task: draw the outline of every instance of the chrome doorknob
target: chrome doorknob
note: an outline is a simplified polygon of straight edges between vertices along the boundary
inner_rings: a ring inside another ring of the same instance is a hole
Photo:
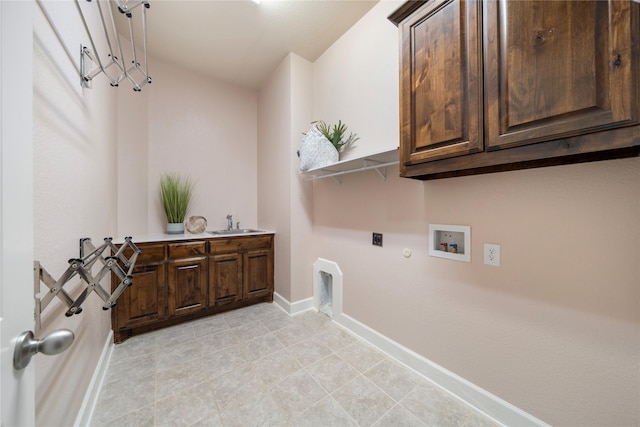
[[[70,347],[74,340],[74,336],[73,332],[67,329],[61,329],[52,332],[41,339],[35,339],[32,331],[23,332],[17,339],[14,351],[13,363],[16,370],[24,369],[29,364],[31,357],[37,353],[42,353],[48,355],[53,355],[61,353]]]

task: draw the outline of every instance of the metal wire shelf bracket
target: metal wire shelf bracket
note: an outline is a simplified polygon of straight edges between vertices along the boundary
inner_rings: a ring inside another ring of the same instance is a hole
[[[331,178],[339,184],[341,184],[343,175],[370,170],[375,170],[382,179],[386,181],[387,173],[387,167],[399,164],[398,149],[396,148],[356,158],[345,160],[325,166],[301,172],[304,182],[327,178]]]
[[[304,178],[304,181],[308,181],[325,178],[331,178],[340,185],[342,182],[342,175],[358,172],[374,169],[378,173],[383,180],[386,180],[386,167],[389,166],[398,164],[398,161],[388,162],[384,163],[378,162],[373,161],[369,159],[364,159],[362,167],[345,171],[332,171],[328,169],[324,170],[329,173],[320,174],[316,176]]]
[[[79,3],[79,0],[74,0],[90,42],[91,49],[85,46],[81,46],[81,52],[80,67],[83,86],[89,87],[93,78],[102,73],[108,78],[111,86],[117,87],[122,80],[128,80],[133,86],[133,90],[137,92],[141,91],[142,87],[152,82],[148,72],[147,38],[146,21],[146,11],[151,7],[147,0],[117,0],[105,1],[109,17],[105,19],[105,14],[100,0],[95,0],[100,17],[108,49],[107,61],[102,61],[96,47],[94,40]],[[127,62],[116,26],[113,11],[110,3],[114,3],[120,13],[127,18],[131,43],[131,65],[127,67]],[[144,64],[141,64],[136,48],[133,24],[133,10],[141,6],[141,14]],[[92,63],[97,63],[98,67],[91,71]],[[110,29],[106,21],[110,20]],[[115,73],[110,70],[114,66]]]
[[[41,314],[55,297],[59,298],[68,308],[65,314],[68,317],[82,312],[81,306],[91,292],[95,291],[104,302],[103,310],[108,310],[116,305],[116,301],[128,286],[133,284],[132,274],[140,249],[131,241],[131,237],[127,237],[119,249],[113,244],[111,238],[105,238],[103,244],[96,248],[88,237],[80,239],[79,250],[79,258],[73,258],[68,261],[69,266],[59,279],[54,279],[41,265],[39,261],[34,261],[34,278],[35,316],[36,330],[41,329]],[[64,285],[77,276],[87,284],[78,297],[74,299],[63,289]],[[101,286],[100,281],[110,272],[115,274],[121,282],[111,294]],[[94,264],[98,261],[103,265],[94,276],[92,272]],[[124,253],[128,247],[134,252],[129,259]],[[49,288],[43,296],[41,292],[41,282]],[[111,256],[102,256],[106,252],[115,254]]]
[[[364,159],[364,165],[363,169],[369,169],[373,168],[381,177],[384,180],[386,180],[386,169],[387,163],[379,162],[369,159]],[[395,162],[392,163],[395,164]]]

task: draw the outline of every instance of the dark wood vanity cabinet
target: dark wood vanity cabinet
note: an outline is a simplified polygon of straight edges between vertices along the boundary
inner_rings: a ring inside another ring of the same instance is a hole
[[[271,233],[258,235],[218,237],[210,239],[144,243],[136,243],[141,250],[133,275],[133,284],[123,292],[112,311],[112,324],[115,342],[121,342],[133,335],[168,326],[188,320],[264,301],[273,301],[274,279],[274,237]],[[112,274],[112,290],[120,283]]]
[[[206,307],[207,301],[207,278],[206,245],[205,240],[195,242],[168,243],[169,258],[167,262],[168,312],[169,316],[180,316],[196,312]]]
[[[640,4],[630,1],[531,1],[527,0],[477,1],[432,0],[407,2],[388,18],[400,27],[400,170],[401,176],[426,179],[640,155]]]
[[[252,237],[220,238],[210,242],[209,275],[209,306],[222,306],[246,299],[266,297],[271,299],[273,294],[274,262],[273,236],[258,236]]]
[[[233,303],[242,299],[242,254],[236,253],[228,253],[211,256],[209,259],[209,281],[210,285],[209,294],[209,306],[219,306]]]
[[[255,298],[267,296],[271,294],[274,285],[273,281],[274,273],[273,250],[266,249],[254,249],[243,253],[243,296],[246,298]]]
[[[166,249],[166,244],[152,243],[154,244],[140,244],[139,246],[142,250],[138,257],[136,266],[133,272],[133,281],[136,286],[129,286],[118,299],[117,304],[112,309],[112,325],[114,332],[150,325],[165,319],[167,308],[167,295],[165,267]],[[112,291],[118,286],[119,282],[116,277],[112,277]],[[125,253],[128,258],[132,253]]]

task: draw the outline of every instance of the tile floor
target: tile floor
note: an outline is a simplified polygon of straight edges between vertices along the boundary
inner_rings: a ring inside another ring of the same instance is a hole
[[[116,345],[91,423],[93,427],[110,426],[284,426],[288,427],[389,426],[491,426],[498,426],[471,408],[353,336],[321,314],[312,311],[290,317],[274,304],[264,303],[138,336]]]

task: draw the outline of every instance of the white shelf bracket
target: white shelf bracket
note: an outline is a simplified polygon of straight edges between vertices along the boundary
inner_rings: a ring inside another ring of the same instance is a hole
[[[341,184],[343,175],[375,169],[382,179],[386,181],[387,171],[387,167],[399,164],[398,155],[398,149],[388,150],[354,159],[344,160],[327,166],[301,172],[304,176],[303,181],[309,181],[331,177],[336,183]]]
[[[368,159],[364,159],[364,168],[362,169],[369,169],[373,168],[381,177],[384,180],[386,180],[386,164]],[[375,166],[380,165],[382,166],[377,167]]]

